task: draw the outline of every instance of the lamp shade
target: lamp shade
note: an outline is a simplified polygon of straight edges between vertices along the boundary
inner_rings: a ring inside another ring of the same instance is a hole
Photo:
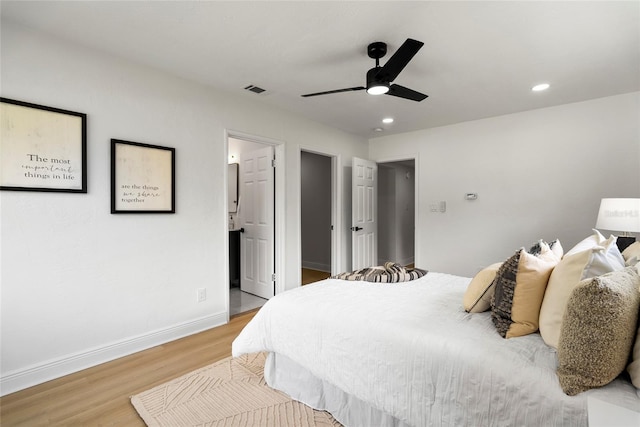
[[[640,232],[640,198],[603,198],[601,202],[596,225],[596,228],[614,231],[629,232]]]

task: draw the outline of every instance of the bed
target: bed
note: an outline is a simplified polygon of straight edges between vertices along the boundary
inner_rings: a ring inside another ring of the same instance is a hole
[[[233,356],[264,351],[269,352],[265,369],[265,379],[269,385],[316,409],[327,410],[340,422],[349,426],[587,426],[587,400],[592,397],[631,409],[640,408],[640,398],[636,388],[626,378],[618,378],[605,386],[572,396],[565,395],[558,383],[556,350],[548,346],[537,333],[506,340],[497,333],[489,312],[468,314],[462,307],[463,296],[471,279],[437,272],[430,272],[419,279],[400,283],[375,283],[329,279],[279,294],[264,305],[233,343]]]

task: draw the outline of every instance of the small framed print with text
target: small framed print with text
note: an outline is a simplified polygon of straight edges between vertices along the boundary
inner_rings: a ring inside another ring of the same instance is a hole
[[[87,118],[86,114],[0,97],[0,190],[58,192],[87,193]]]
[[[111,214],[128,213],[175,213],[175,148],[164,147],[155,145],[112,139],[111,144]]]

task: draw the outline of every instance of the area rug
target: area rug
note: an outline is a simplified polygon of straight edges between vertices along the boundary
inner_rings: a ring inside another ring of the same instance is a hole
[[[265,352],[235,358],[228,358],[180,377],[131,397],[131,402],[145,423],[150,427],[161,426],[169,427],[188,426],[248,426],[336,427],[340,425],[329,413],[315,410],[299,402],[293,400],[285,394],[269,387],[264,380],[263,371],[265,360]]]

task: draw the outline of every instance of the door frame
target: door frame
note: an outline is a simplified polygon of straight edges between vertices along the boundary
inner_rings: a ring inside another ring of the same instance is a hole
[[[285,242],[285,166],[285,143],[281,141],[225,128],[224,133],[223,184],[224,192],[223,197],[224,229],[228,230],[228,222],[229,215],[227,203],[228,197],[228,174],[229,138],[243,140],[260,144],[273,146],[276,165],[275,172],[275,187],[274,191],[275,203],[274,223],[275,229],[274,237],[275,241],[274,259],[276,279],[274,293],[276,295],[285,290],[284,282],[285,276],[285,258],[284,254]],[[224,242],[225,266],[224,270],[225,290],[225,304],[227,323],[229,319],[229,247],[229,235],[228,231],[224,234]]]
[[[379,164],[382,163],[391,163],[409,160],[414,160],[415,172],[415,176],[414,201],[415,199],[414,208],[414,263],[417,267],[417,262],[421,259],[420,255],[421,251],[421,245],[418,236],[421,236],[421,228],[419,219],[420,205],[418,197],[420,193],[420,181],[419,154],[398,155],[397,157],[387,157],[372,159],[371,160]]]
[[[342,186],[342,163],[340,154],[335,153],[313,147],[298,145],[296,160],[298,172],[296,181],[298,185],[297,193],[298,195],[297,215],[298,219],[298,235],[297,266],[298,264],[296,284],[301,287],[302,277],[302,241],[301,218],[302,214],[301,199],[300,195],[302,190],[301,179],[301,156],[303,151],[314,154],[325,156],[331,158],[331,221],[333,228],[331,235],[331,275],[335,275],[342,272],[342,222],[342,199],[339,190]]]

